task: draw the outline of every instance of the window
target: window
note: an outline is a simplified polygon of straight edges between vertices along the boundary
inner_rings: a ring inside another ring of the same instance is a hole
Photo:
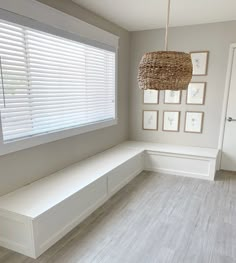
[[[111,51],[83,43],[75,41],[0,20],[0,34],[1,82],[0,101],[2,134],[4,143],[68,129],[78,128],[108,121],[114,120],[116,115],[115,106],[115,60],[116,55],[115,51]]]

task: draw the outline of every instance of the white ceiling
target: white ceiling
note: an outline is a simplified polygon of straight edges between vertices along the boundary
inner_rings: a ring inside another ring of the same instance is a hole
[[[81,6],[101,16],[130,31],[146,30],[148,29],[161,28],[165,26],[166,16],[167,0],[72,0]],[[178,26],[199,24],[226,21],[236,20],[236,0],[172,0],[171,7],[171,26]]]

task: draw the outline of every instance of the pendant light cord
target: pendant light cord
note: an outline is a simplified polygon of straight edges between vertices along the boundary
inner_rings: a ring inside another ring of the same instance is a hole
[[[168,33],[169,27],[170,13],[170,0],[168,0],[167,16],[166,27],[165,43],[165,51],[168,51]]]

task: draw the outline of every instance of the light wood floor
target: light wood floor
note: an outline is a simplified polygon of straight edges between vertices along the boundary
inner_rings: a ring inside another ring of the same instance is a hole
[[[226,172],[222,172],[215,182],[164,175],[158,175],[154,173],[143,172],[102,207],[38,259],[34,260],[0,247],[0,263],[99,263],[169,263],[227,263],[236,262],[236,175]]]

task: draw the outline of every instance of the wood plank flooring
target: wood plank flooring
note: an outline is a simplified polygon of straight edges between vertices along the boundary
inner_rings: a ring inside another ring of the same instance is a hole
[[[34,260],[0,247],[0,263],[7,263],[137,263],[229,263],[236,262],[236,175],[228,172],[221,172],[215,182],[166,175],[162,175],[149,172],[143,172],[102,207],[39,258]]]

